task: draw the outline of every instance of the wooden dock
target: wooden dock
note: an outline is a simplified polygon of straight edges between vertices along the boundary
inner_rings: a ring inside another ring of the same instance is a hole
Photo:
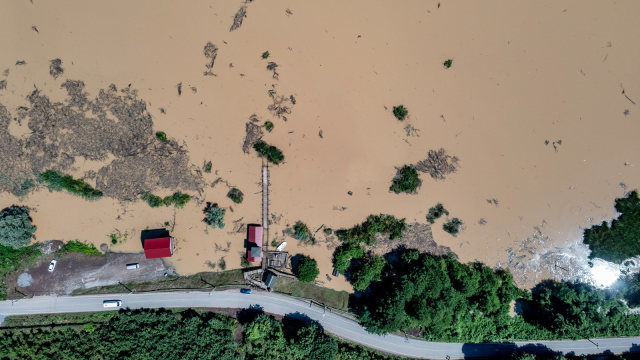
[[[268,251],[268,243],[269,239],[268,232],[269,223],[268,214],[269,216],[268,207],[269,202],[268,199],[269,171],[268,164],[263,162],[262,171],[262,196],[263,202],[262,206],[263,224],[262,255],[262,267],[263,271],[266,270],[267,262],[266,251]]]

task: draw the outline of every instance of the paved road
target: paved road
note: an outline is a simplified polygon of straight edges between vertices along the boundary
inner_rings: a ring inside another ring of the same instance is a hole
[[[354,321],[314,306],[310,307],[309,303],[284,296],[263,292],[255,292],[250,295],[242,294],[237,290],[208,293],[197,292],[187,293],[159,293],[80,296],[70,297],[36,297],[15,302],[9,301],[0,302],[0,319],[4,316],[49,313],[86,312],[110,310],[102,307],[102,300],[122,299],[124,307],[137,308],[207,307],[230,308],[240,308],[259,307],[266,312],[300,318],[310,318],[321,323],[325,330],[347,340],[389,353],[409,357],[438,359],[472,357],[500,357],[510,353],[517,347],[525,347],[541,353],[549,353],[549,349],[564,353],[573,352],[577,354],[598,354],[607,350],[617,353],[627,351],[635,344],[640,344],[640,337],[613,339],[592,339],[599,347],[588,341],[546,341],[534,343],[523,342],[492,344],[459,344],[428,342],[405,338],[393,335],[381,336],[370,334]]]

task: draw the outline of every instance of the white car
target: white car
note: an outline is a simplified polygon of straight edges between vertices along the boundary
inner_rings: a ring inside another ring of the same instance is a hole
[[[48,270],[49,272],[53,272],[57,263],[57,260],[52,260],[49,265]]]
[[[116,300],[104,300],[103,303],[103,307],[107,308],[112,307],[121,307],[122,303],[122,301]]]

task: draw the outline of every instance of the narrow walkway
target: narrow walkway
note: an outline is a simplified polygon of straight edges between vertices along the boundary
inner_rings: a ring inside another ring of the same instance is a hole
[[[267,262],[266,251],[268,251],[269,242],[268,229],[269,223],[268,216],[268,201],[269,169],[267,164],[263,162],[262,173],[262,194],[263,204],[262,206],[263,224],[262,255],[262,267],[263,271],[266,270]]]

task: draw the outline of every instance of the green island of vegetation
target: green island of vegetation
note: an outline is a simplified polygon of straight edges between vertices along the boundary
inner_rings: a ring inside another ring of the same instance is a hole
[[[163,198],[155,195],[151,193],[146,193],[141,196],[141,199],[147,202],[147,204],[153,208],[157,207],[174,205],[174,207],[179,208],[183,207],[191,200],[191,196],[187,194],[182,193],[178,191],[171,195]]]
[[[13,205],[0,211],[0,245],[5,246],[10,246],[16,248],[28,246],[37,229],[32,223],[29,213],[29,208]]]
[[[259,310],[242,310],[236,315],[238,320],[212,312],[199,309],[143,310],[121,310],[117,312],[106,312],[7,317],[7,326],[43,326],[30,331],[6,329],[0,331],[0,353],[9,359],[20,359],[33,358],[33,354],[39,354],[47,358],[71,358],[116,359],[126,358],[151,359],[173,358],[178,359],[306,359],[314,360],[337,359],[345,360],[356,359],[372,360],[399,359],[385,354],[337,339],[325,333],[319,325],[287,318],[280,322]]]
[[[243,192],[238,189],[234,187],[227,193],[227,197],[230,198],[233,202],[237,204],[241,204],[243,201],[244,196]]]
[[[393,180],[391,185],[390,190],[397,194],[404,193],[415,194],[418,188],[421,186],[422,182],[416,169],[409,165],[405,165],[400,170],[399,168],[398,173]]]
[[[103,192],[94,188],[90,185],[85,183],[82,179],[74,179],[72,176],[64,174],[58,171],[51,169],[37,175],[38,182],[42,183],[46,183],[49,189],[55,191],[60,191],[64,190],[88,200],[95,200],[99,199],[103,196]]]
[[[627,197],[616,199],[615,206],[616,211],[621,214],[618,218],[612,221],[610,225],[606,222],[584,230],[584,243],[588,245],[591,250],[590,258],[599,258],[619,264],[629,258],[640,255],[640,200],[637,191],[631,191]]]
[[[393,109],[393,113],[397,120],[402,121],[408,116],[408,109],[407,109],[402,105],[398,105],[400,106],[394,106]]]
[[[317,261],[310,257],[305,255],[301,257],[296,268],[296,275],[300,281],[309,283],[314,281],[320,273],[317,265]]]
[[[430,208],[427,215],[426,214],[426,219],[430,224],[434,224],[436,220],[443,216],[444,215],[449,215],[449,213],[444,207],[441,203],[437,203],[436,206]]]
[[[270,145],[263,141],[257,141],[253,146],[253,147],[259,155],[264,157],[270,162],[277,165],[283,162],[285,158],[281,150],[274,146]]]

